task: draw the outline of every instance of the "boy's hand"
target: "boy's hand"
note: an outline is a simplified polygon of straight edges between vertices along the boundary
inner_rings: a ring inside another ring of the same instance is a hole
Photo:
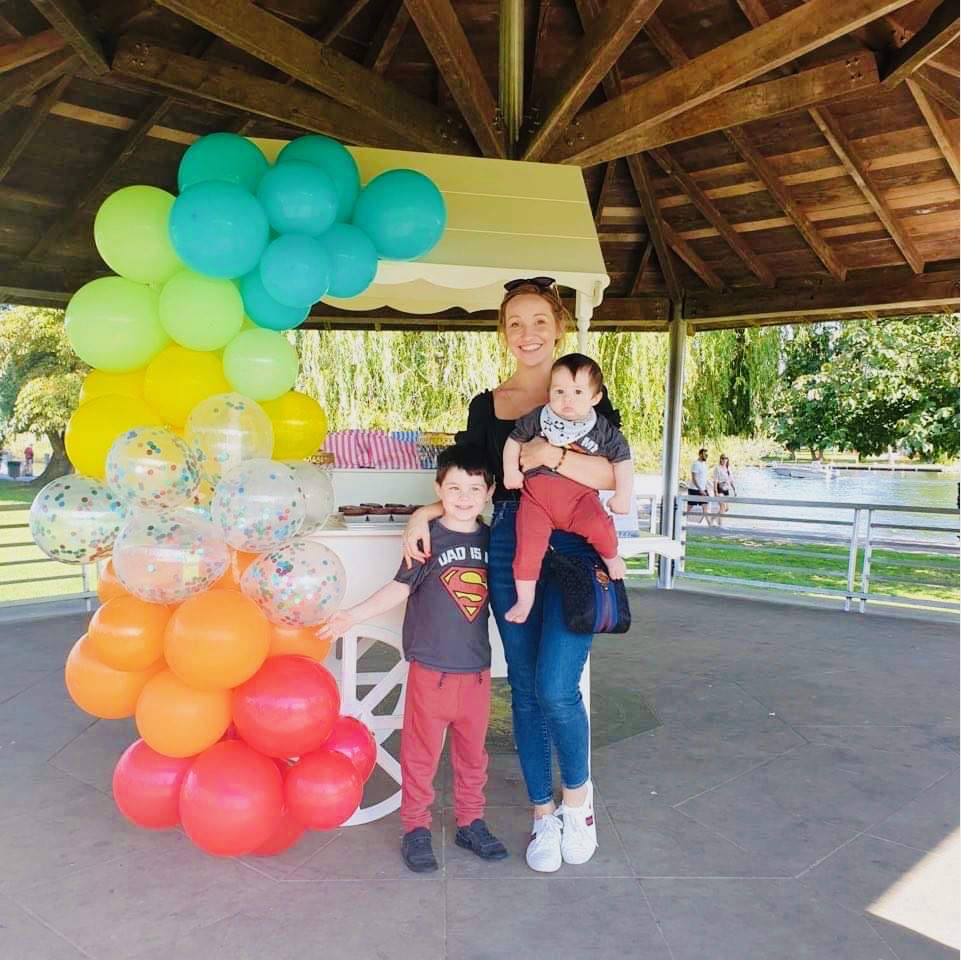
[[[517,468],[512,470],[505,470],[504,479],[504,485],[506,489],[513,490],[522,489],[524,480],[523,473]]]
[[[318,631],[322,637],[332,640],[335,640],[343,635],[355,625],[355,620],[350,611],[346,610],[337,613],[319,626]]]
[[[629,513],[630,507],[630,495],[615,494],[607,502],[608,509],[613,513],[619,514],[623,515]]]

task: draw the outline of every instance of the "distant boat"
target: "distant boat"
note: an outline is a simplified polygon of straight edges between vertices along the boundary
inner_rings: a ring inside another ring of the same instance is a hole
[[[810,479],[834,479],[838,474],[837,470],[829,465],[817,466],[813,464],[782,464],[770,465],[770,469],[780,476]]]

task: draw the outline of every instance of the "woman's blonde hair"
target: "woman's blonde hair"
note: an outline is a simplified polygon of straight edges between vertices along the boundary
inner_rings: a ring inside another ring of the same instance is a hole
[[[572,318],[570,313],[564,305],[556,286],[542,287],[532,283],[518,286],[506,292],[499,309],[498,332],[501,336],[506,338],[507,307],[512,300],[519,296],[526,295],[533,295],[541,297],[549,306],[554,317],[558,333],[557,340],[559,344],[572,326]]]

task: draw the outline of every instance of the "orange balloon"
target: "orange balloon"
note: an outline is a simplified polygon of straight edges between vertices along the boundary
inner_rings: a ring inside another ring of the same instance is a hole
[[[171,670],[166,669],[154,676],[145,686],[136,705],[136,725],[141,738],[155,751],[169,757],[186,757],[201,753],[221,738],[230,724],[230,691],[200,691],[187,686]]]
[[[287,655],[296,655],[305,656],[318,661],[323,661],[328,655],[331,645],[330,639],[323,637],[317,626],[292,626],[280,624],[271,624],[270,647],[268,657]]]
[[[172,671],[185,683],[199,690],[227,690],[244,682],[257,672],[267,656],[270,644],[270,625],[265,615],[253,600],[241,593],[232,590],[212,589],[188,598],[178,607],[165,629],[164,655]]]
[[[97,593],[101,603],[106,603],[113,598],[123,596],[130,596],[117,577],[112,560],[108,560],[98,576]]]
[[[240,580],[249,565],[260,556],[260,554],[230,549],[230,563],[227,570],[221,578],[214,584],[213,589],[240,590]]]
[[[88,626],[89,641],[95,655],[105,664],[115,669],[129,671],[145,669],[163,658],[164,631],[173,610],[163,605],[150,603],[130,595],[114,597],[99,608],[94,614]]]
[[[106,665],[94,654],[88,634],[84,634],[75,644],[68,655],[65,668],[65,682],[69,695],[76,705],[89,714],[104,719],[120,719],[133,716],[140,696],[147,683],[164,667],[163,661],[138,671],[120,671]]]

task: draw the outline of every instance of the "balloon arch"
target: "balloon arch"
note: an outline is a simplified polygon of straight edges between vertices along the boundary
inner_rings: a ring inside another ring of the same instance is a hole
[[[103,201],[93,226],[97,249],[115,275],[95,279],[76,292],[66,308],[65,332],[78,357],[91,367],[66,431],[66,452],[78,473],[52,481],[38,493],[29,512],[33,537],[48,557],[74,565],[107,559],[98,587],[101,604],[66,658],[67,692],[81,709],[104,720],[135,717],[139,738],[124,751],[114,769],[113,790],[118,809],[135,824],[156,830],[180,825],[199,848],[213,855],[276,854],[294,845],[306,829],[331,829],[351,818],[376,761],[377,742],[360,720],[340,714],[341,692],[322,662],[331,646],[321,627],[345,596],[345,567],[331,549],[304,536],[325,524],[335,505],[328,473],[306,461],[326,436],[326,416],[315,400],[295,390],[299,357],[283,333],[300,325],[321,297],[353,298],[373,283],[380,259],[413,260],[436,246],[446,224],[445,200],[431,179],[413,170],[389,170],[362,186],[355,160],[342,145],[323,136],[305,136],[286,145],[272,166],[256,144],[235,134],[218,132],[195,141],[180,160],[177,197],[150,185],[124,187]]]

